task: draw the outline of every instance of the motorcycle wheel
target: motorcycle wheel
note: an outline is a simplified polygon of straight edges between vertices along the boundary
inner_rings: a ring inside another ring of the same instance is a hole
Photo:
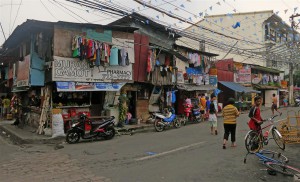
[[[183,125],[185,126],[187,122],[188,118],[185,116],[184,116],[181,121],[182,121]]]
[[[181,121],[179,119],[175,119],[173,123],[174,127],[176,128],[180,128],[181,126]]]
[[[80,134],[77,132],[73,131],[69,131],[67,134],[66,138],[66,142],[70,144],[72,144],[77,143],[80,139]]]
[[[115,135],[115,129],[112,127],[108,127],[106,131],[106,133],[110,133],[103,138],[107,140],[108,140],[112,139]]]
[[[158,132],[160,132],[164,130],[164,125],[162,123],[161,119],[156,119],[154,123],[155,130]]]

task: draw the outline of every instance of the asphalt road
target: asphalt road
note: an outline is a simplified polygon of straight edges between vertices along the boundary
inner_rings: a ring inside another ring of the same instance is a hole
[[[110,141],[89,142],[85,142],[75,145],[67,145],[60,151],[69,154],[73,158],[78,158],[83,168],[88,168],[95,173],[98,173],[109,178],[113,181],[140,181],[144,182],[163,181],[213,181],[250,181],[290,181],[293,179],[282,175],[272,176],[268,175],[264,167],[255,156],[249,155],[246,164],[242,163],[246,152],[244,145],[244,137],[248,129],[247,123],[248,119],[247,114],[243,114],[238,118],[237,135],[237,148],[227,147],[226,151],[222,147],[223,129],[222,122],[222,118],[219,118],[218,127],[219,135],[212,136],[207,122],[189,125],[178,129],[172,129],[162,132],[152,132],[127,136],[117,137]],[[288,145],[286,149],[283,153],[290,159],[290,164],[300,168],[300,145]],[[277,151],[281,151],[272,139],[265,148]],[[264,111],[263,116],[270,116],[271,111]]]
[[[280,182],[289,181],[293,181],[293,178],[284,176],[280,174],[273,176],[268,175],[262,163],[254,156],[248,156],[246,165],[243,161],[246,151],[244,144],[244,137],[248,129],[247,124],[248,119],[247,114],[243,114],[238,118],[237,137],[237,148],[232,148],[228,146],[226,150],[222,149],[223,127],[221,118],[219,118],[218,125],[219,135],[215,136],[211,135],[208,123],[193,124],[182,127],[178,129],[170,129],[163,132],[154,132],[141,133],[130,136],[129,135],[118,137],[108,141],[82,142],[74,145],[64,144],[64,148],[58,150],[54,150],[54,146],[48,145],[27,145],[20,147],[10,145],[0,140],[0,171],[6,169],[5,176],[9,176],[15,175],[9,171],[18,171],[18,168],[13,168],[14,157],[18,158],[19,163],[33,171],[37,170],[40,175],[40,181],[48,180],[53,181],[86,181],[143,182],[163,181],[180,182],[185,181],[189,182],[198,181],[212,182],[225,181],[235,182],[272,181],[276,181]],[[286,150],[282,153],[290,159],[290,165],[300,168],[300,144],[296,145],[287,145]],[[280,151],[273,140],[265,148],[277,151]],[[23,170],[23,179],[31,179],[28,170]],[[271,111],[264,111],[262,116],[269,116]],[[48,170],[46,173],[41,173],[37,168]],[[59,175],[53,180],[53,175]],[[37,173],[32,172],[31,177]],[[33,160],[38,162],[34,164]],[[281,118],[285,118],[284,114]]]

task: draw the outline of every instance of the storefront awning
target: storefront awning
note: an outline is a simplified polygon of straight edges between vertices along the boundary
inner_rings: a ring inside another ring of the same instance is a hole
[[[265,90],[276,90],[281,89],[279,87],[267,85],[253,84],[254,87],[258,89]]]
[[[29,87],[13,87],[11,92],[15,93],[18,92],[25,92],[29,90]]]
[[[216,89],[217,88],[211,85],[195,85],[183,84],[179,84],[178,83],[177,88],[181,90],[192,91],[207,91]]]
[[[254,90],[252,88],[241,86],[243,85],[234,82],[230,82],[220,81],[218,82],[232,90],[236,91],[237,92],[252,93],[260,93],[260,91]]]
[[[88,91],[120,91],[120,89],[127,83],[97,83],[79,82],[56,82],[57,90],[59,92],[69,92]]]

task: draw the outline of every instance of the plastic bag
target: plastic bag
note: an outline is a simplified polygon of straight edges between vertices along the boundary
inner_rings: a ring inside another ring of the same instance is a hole
[[[52,117],[52,138],[58,137],[61,136],[65,136],[64,131],[64,123],[63,119],[62,114],[53,114]]]

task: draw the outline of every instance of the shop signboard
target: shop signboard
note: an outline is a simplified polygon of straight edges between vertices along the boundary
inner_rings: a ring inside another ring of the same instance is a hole
[[[287,88],[288,86],[288,82],[284,80],[281,80],[281,88]]]
[[[251,83],[251,69],[249,68],[247,69],[242,69],[238,70],[237,76],[236,78],[236,82],[239,83]]]
[[[217,76],[209,76],[209,84],[212,85],[217,86],[217,82],[218,82]]]
[[[28,56],[25,56],[23,61],[19,61],[18,63],[16,79],[16,83],[17,87],[29,86],[29,78],[30,62],[30,55],[26,55]]]
[[[133,77],[132,64],[125,66],[111,66],[105,67],[101,66],[97,67],[90,67],[87,61],[81,61],[77,58],[67,58],[55,56],[54,57],[52,72],[52,81],[60,81],[83,82],[125,82],[132,81]]]
[[[59,92],[67,92],[86,91],[118,91],[126,84],[124,83],[97,83],[79,82],[56,82],[57,90]]]

